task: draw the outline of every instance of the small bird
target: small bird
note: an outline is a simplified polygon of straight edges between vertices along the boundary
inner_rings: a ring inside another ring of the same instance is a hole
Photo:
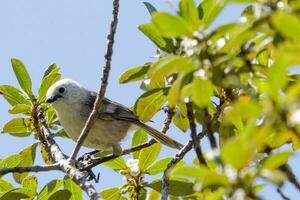
[[[170,147],[179,149],[183,146],[178,142],[139,120],[137,116],[128,108],[120,104],[106,98],[105,97],[100,111],[98,111],[95,122],[83,144],[84,146],[99,150],[106,150],[112,148],[114,155],[120,155],[122,151],[120,144],[122,140],[132,128],[139,127],[143,129],[156,140]],[[80,134],[93,108],[94,103],[96,99],[97,93],[89,90],[84,87],[79,83],[71,79],[61,79],[51,86],[48,90],[46,96],[46,102],[51,103],[56,111],[59,120],[64,129],[69,137],[76,141]]]

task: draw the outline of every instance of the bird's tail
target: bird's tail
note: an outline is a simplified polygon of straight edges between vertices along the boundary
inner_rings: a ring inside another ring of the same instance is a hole
[[[161,143],[168,146],[173,148],[180,149],[184,146],[183,145],[176,141],[164,134],[148,125],[141,122],[136,122],[136,126],[137,125],[143,129],[156,140]]]

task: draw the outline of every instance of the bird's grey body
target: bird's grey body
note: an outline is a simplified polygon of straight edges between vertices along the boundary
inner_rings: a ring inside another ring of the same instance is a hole
[[[119,144],[126,135],[129,130],[130,129],[137,126],[142,128],[159,141],[174,148],[180,148],[181,144],[166,136],[149,126],[141,122],[133,112],[124,106],[105,98],[101,109],[98,113],[94,124],[83,144],[84,146],[95,149],[102,150],[112,148],[115,155],[121,153],[121,148]],[[51,103],[56,111],[60,122],[64,128],[69,137],[76,141],[79,136],[92,109],[96,98],[96,93],[86,89],[79,83],[71,79],[62,79],[51,86],[47,92],[47,102]]]

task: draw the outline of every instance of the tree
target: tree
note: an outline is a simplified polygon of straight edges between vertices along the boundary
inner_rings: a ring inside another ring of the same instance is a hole
[[[93,117],[101,105],[105,92],[109,75],[114,35],[116,30],[119,1],[114,0],[114,9],[101,85],[93,111],[70,158],[61,151],[55,141],[55,137],[68,137],[60,126],[53,108],[44,102],[47,89],[60,78],[59,68],[52,64],[45,72],[37,95],[33,94],[31,79],[24,64],[19,59],[12,59],[12,67],[22,89],[7,85],[0,85],[0,92],[11,105],[10,114],[22,114],[5,124],[2,132],[23,138],[33,133],[37,141],[19,153],[0,160],[0,175],[14,172],[14,180],[21,185],[17,189],[9,182],[1,177],[0,182],[0,199],[79,199],[83,190],[93,199],[98,199],[97,191],[89,181],[97,181],[97,177],[92,173],[92,168],[100,164],[105,165],[118,172],[127,180],[122,186],[101,191],[100,196],[105,199],[165,199],[169,196],[173,199],[221,199],[225,198],[240,199],[261,199],[256,193],[266,185],[256,183],[259,178],[267,180],[266,184],[276,184],[281,198],[288,199],[280,188],[286,182],[290,182],[300,191],[300,185],[288,164],[289,157],[299,148],[300,141],[299,96],[300,91],[299,74],[294,74],[291,67],[299,65],[300,41],[300,1],[262,1],[242,0],[233,2],[245,2],[250,3],[241,14],[241,21],[210,28],[211,24],[229,1],[204,0],[198,5],[192,0],[180,0],[178,13],[159,12],[149,2],[145,4],[151,16],[151,22],[138,27],[158,48],[156,62],[143,64],[124,72],[120,79],[120,83],[139,81],[144,92],[137,100],[133,109],[142,121],[149,121],[163,107],[167,117],[161,132],[166,133],[172,123],[184,132],[190,131],[190,139],[174,157],[156,160],[162,146],[154,140],[147,141],[147,135],[140,129],[133,136],[131,149],[123,150],[123,155],[131,154],[133,158],[126,162],[122,156],[117,156],[103,152],[97,152],[92,159],[88,153],[77,160],[78,151],[93,122]],[[41,191],[37,191],[37,177],[28,173],[45,171],[59,170],[67,174],[63,180],[57,179],[50,181]],[[45,165],[34,165],[37,145],[41,146]],[[203,153],[200,142],[204,136],[208,138],[212,150]],[[184,159],[186,152],[194,151],[195,160],[192,165],[185,164]],[[160,174],[159,178],[151,182],[146,182],[143,176],[154,176]],[[290,151],[282,151],[281,147],[290,144]],[[201,131],[196,129],[201,126]]]

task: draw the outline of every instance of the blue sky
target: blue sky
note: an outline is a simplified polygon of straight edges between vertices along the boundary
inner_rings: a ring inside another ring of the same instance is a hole
[[[111,15],[112,1],[106,0],[73,1],[67,0],[1,0],[0,5],[0,84],[18,85],[10,64],[10,59],[14,57],[20,59],[25,63],[32,78],[35,90],[37,91],[43,71],[51,64],[55,63],[61,67],[62,76],[74,79],[82,83],[87,87],[94,90],[98,89],[106,43],[106,36],[108,29]],[[150,18],[142,2],[138,0],[121,1],[119,20],[111,72],[106,96],[127,106],[133,105],[135,100],[142,92],[135,83],[122,85],[118,84],[118,78],[125,70],[148,61],[153,61],[156,48],[143,34],[138,31],[137,26],[148,22]],[[7,135],[0,135],[0,157],[19,152],[34,141],[33,137],[23,138],[17,138]],[[99,191],[107,187],[118,186],[122,183],[122,177],[110,169],[103,167],[97,167],[96,172],[101,172],[101,181],[96,186]],[[231,4],[225,8],[223,14],[219,16],[214,25],[231,21],[238,20],[240,12],[245,5]],[[7,113],[9,105],[0,97],[0,128],[13,117]],[[39,183],[43,185],[54,178],[63,177],[63,173],[51,172],[39,176]],[[274,187],[267,187],[260,194],[267,199],[281,199],[275,191]],[[74,144],[71,140],[58,139],[57,141],[65,153],[69,154]],[[172,11],[172,7],[164,0],[150,1],[160,10]],[[173,126],[170,131],[172,136],[180,141],[188,140],[188,134],[182,134]],[[294,200],[300,194],[288,183],[283,190]],[[161,127],[163,116],[159,114],[154,119],[156,128]],[[161,156],[169,156],[174,155],[175,151],[165,147]],[[291,158],[292,164],[296,164],[300,157],[296,155]],[[208,148],[206,140],[203,148]],[[129,139],[123,143],[128,146]],[[174,1],[175,6],[179,1]],[[40,162],[39,156],[36,163]],[[296,171],[300,172],[299,166]],[[83,148],[82,152],[88,150]],[[193,157],[188,154],[188,158]]]

